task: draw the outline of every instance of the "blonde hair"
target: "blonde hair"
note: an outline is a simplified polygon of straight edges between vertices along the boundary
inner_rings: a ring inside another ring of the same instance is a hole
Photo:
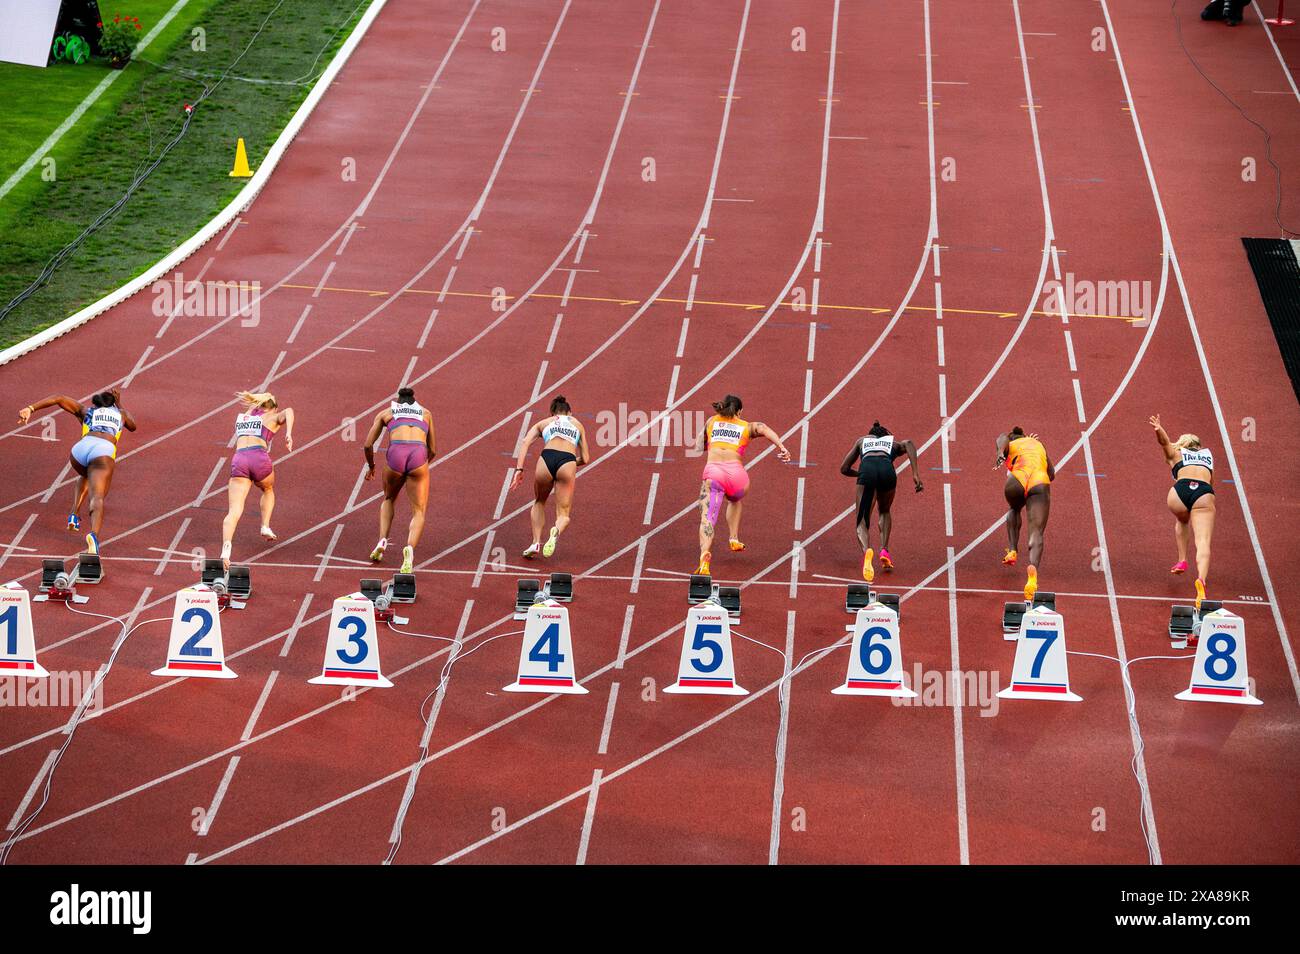
[[[1174,442],[1174,446],[1185,449],[1194,450],[1199,450],[1202,445],[1198,436],[1191,433],[1184,433]]]
[[[273,409],[278,407],[275,396],[270,392],[259,392],[241,391],[236,393],[236,397],[250,410],[254,408]]]

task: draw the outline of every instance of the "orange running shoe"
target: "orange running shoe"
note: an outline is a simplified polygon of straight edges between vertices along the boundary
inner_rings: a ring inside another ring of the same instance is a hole
[[[1035,566],[1029,564],[1028,571],[1027,581],[1024,588],[1024,595],[1026,603],[1032,603],[1033,598],[1038,588],[1037,570]]]
[[[863,578],[869,583],[874,580],[874,570],[873,561],[874,551],[869,547],[864,554],[863,564],[862,568]]]
[[[1195,579],[1196,596],[1195,601],[1195,609],[1198,613],[1201,608],[1202,602],[1205,598],[1206,594],[1206,588],[1202,579]]]
[[[729,542],[729,547],[732,552],[739,552],[746,549],[745,543],[733,538]]]
[[[1002,560],[1002,564],[1006,566],[1014,566],[1017,561],[1017,551],[1008,548]]]
[[[695,572],[698,575],[711,575],[711,552],[706,552],[701,557],[697,568]]]
[[[894,569],[894,565],[887,549],[882,548],[880,552],[880,560],[882,567],[882,571],[889,572]]]

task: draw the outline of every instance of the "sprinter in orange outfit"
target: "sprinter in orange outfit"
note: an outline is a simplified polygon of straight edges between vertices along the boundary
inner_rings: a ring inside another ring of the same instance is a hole
[[[1035,435],[1026,435],[1021,427],[1015,426],[1007,433],[998,436],[996,442],[998,453],[997,468],[1004,464],[1009,473],[1003,490],[1009,507],[1006,520],[1009,544],[1002,563],[1012,567],[1017,561],[1022,509],[1027,512],[1029,560],[1024,594],[1026,602],[1031,601],[1038,587],[1037,573],[1042,559],[1045,529],[1049,519],[1051,482],[1055,479],[1055,469],[1044,447]]]
[[[744,550],[746,546],[738,539],[743,498],[749,486],[749,477],[742,462],[745,450],[752,437],[763,437],[775,443],[780,461],[789,461],[790,455],[777,433],[763,423],[745,421],[738,416],[744,404],[736,395],[727,395],[722,401],[712,404],[716,413],[708,419],[697,441],[697,450],[707,450],[707,462],[704,469],[700,497],[701,522],[699,530],[700,558],[696,573],[711,574],[711,551],[715,528],[721,514],[723,499],[727,501],[726,514],[732,552]]]

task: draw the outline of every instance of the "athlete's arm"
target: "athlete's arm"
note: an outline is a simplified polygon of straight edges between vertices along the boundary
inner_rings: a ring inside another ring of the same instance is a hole
[[[1055,481],[1055,471],[1054,464],[1049,456],[1047,459],[1047,472],[1049,481]]]
[[[376,417],[368,433],[363,449],[367,464],[366,481],[374,478],[375,462],[373,448],[382,433],[389,411],[385,410],[380,412]]]
[[[995,441],[998,455],[994,468],[996,470],[1000,468],[1006,461],[1009,447],[1009,442],[1008,435],[1004,433],[998,436]]]
[[[923,491],[923,484],[920,477],[917,456],[917,451],[914,443],[910,440],[904,440],[902,444],[910,463],[911,474],[914,481],[915,491],[918,493]]]
[[[434,426],[432,420],[431,413],[426,410],[424,413],[424,418],[428,426],[426,437],[426,444],[430,459],[433,459],[436,455],[436,446]]]
[[[281,413],[281,420],[283,421],[285,429],[285,444],[286,450],[291,452],[293,449],[293,430],[295,418],[295,414],[293,409],[290,407],[284,409]]]
[[[782,442],[776,432],[763,423],[759,422],[752,425],[752,430],[755,435],[767,438],[777,446],[778,450],[778,458],[783,461],[789,461],[791,457],[790,453]]]
[[[587,465],[590,461],[589,447],[584,425],[578,422],[580,437],[578,448],[579,452],[578,461],[580,465]]]
[[[841,465],[840,471],[844,476],[855,477],[859,476],[859,471],[855,470],[853,466],[860,456],[860,446],[859,442],[855,441],[852,447],[845,457]]]
[[[534,440],[540,436],[545,424],[549,422],[552,418],[547,418],[534,424],[521,440],[517,452],[516,465],[510,487],[512,491],[522,483],[524,471],[524,463],[528,448]]]
[[[702,454],[707,450],[708,442],[708,429],[706,425],[700,432],[695,442],[694,448],[695,454]]]
[[[1173,465],[1178,459],[1178,453],[1169,438],[1167,433],[1162,427],[1159,415],[1153,415],[1149,418],[1149,422],[1154,429],[1156,438],[1162,449],[1169,465]]]
[[[71,398],[64,395],[55,395],[40,400],[19,410],[19,424],[26,424],[35,411],[57,406],[80,420],[84,413],[84,407],[78,402]]]

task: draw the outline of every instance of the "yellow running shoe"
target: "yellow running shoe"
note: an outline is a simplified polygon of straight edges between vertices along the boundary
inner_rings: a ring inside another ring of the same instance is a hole
[[[729,542],[729,547],[732,552],[739,552],[745,550],[746,548],[745,544],[737,539],[732,538]]]
[[[869,548],[864,553],[862,569],[863,579],[870,583],[874,580],[874,570],[873,561],[874,553],[873,549]]]
[[[1017,561],[1017,551],[1008,548],[1002,560],[1002,564],[1006,566],[1014,566]]]
[[[558,540],[558,529],[553,526],[548,539],[542,548],[542,555],[548,558],[552,556],[555,552]]]
[[[1195,610],[1199,613],[1203,601],[1206,595],[1206,590],[1204,582],[1199,578],[1195,580],[1196,599],[1195,600]]]
[[[1024,588],[1024,595],[1026,603],[1031,603],[1038,588],[1037,570],[1035,566],[1031,565],[1028,568],[1028,574],[1027,581]]]
[[[699,563],[695,573],[698,575],[711,575],[711,552],[706,552],[701,555]]]
[[[413,566],[414,552],[412,547],[408,545],[403,548],[403,561],[399,572],[403,574],[411,574],[413,571]]]

